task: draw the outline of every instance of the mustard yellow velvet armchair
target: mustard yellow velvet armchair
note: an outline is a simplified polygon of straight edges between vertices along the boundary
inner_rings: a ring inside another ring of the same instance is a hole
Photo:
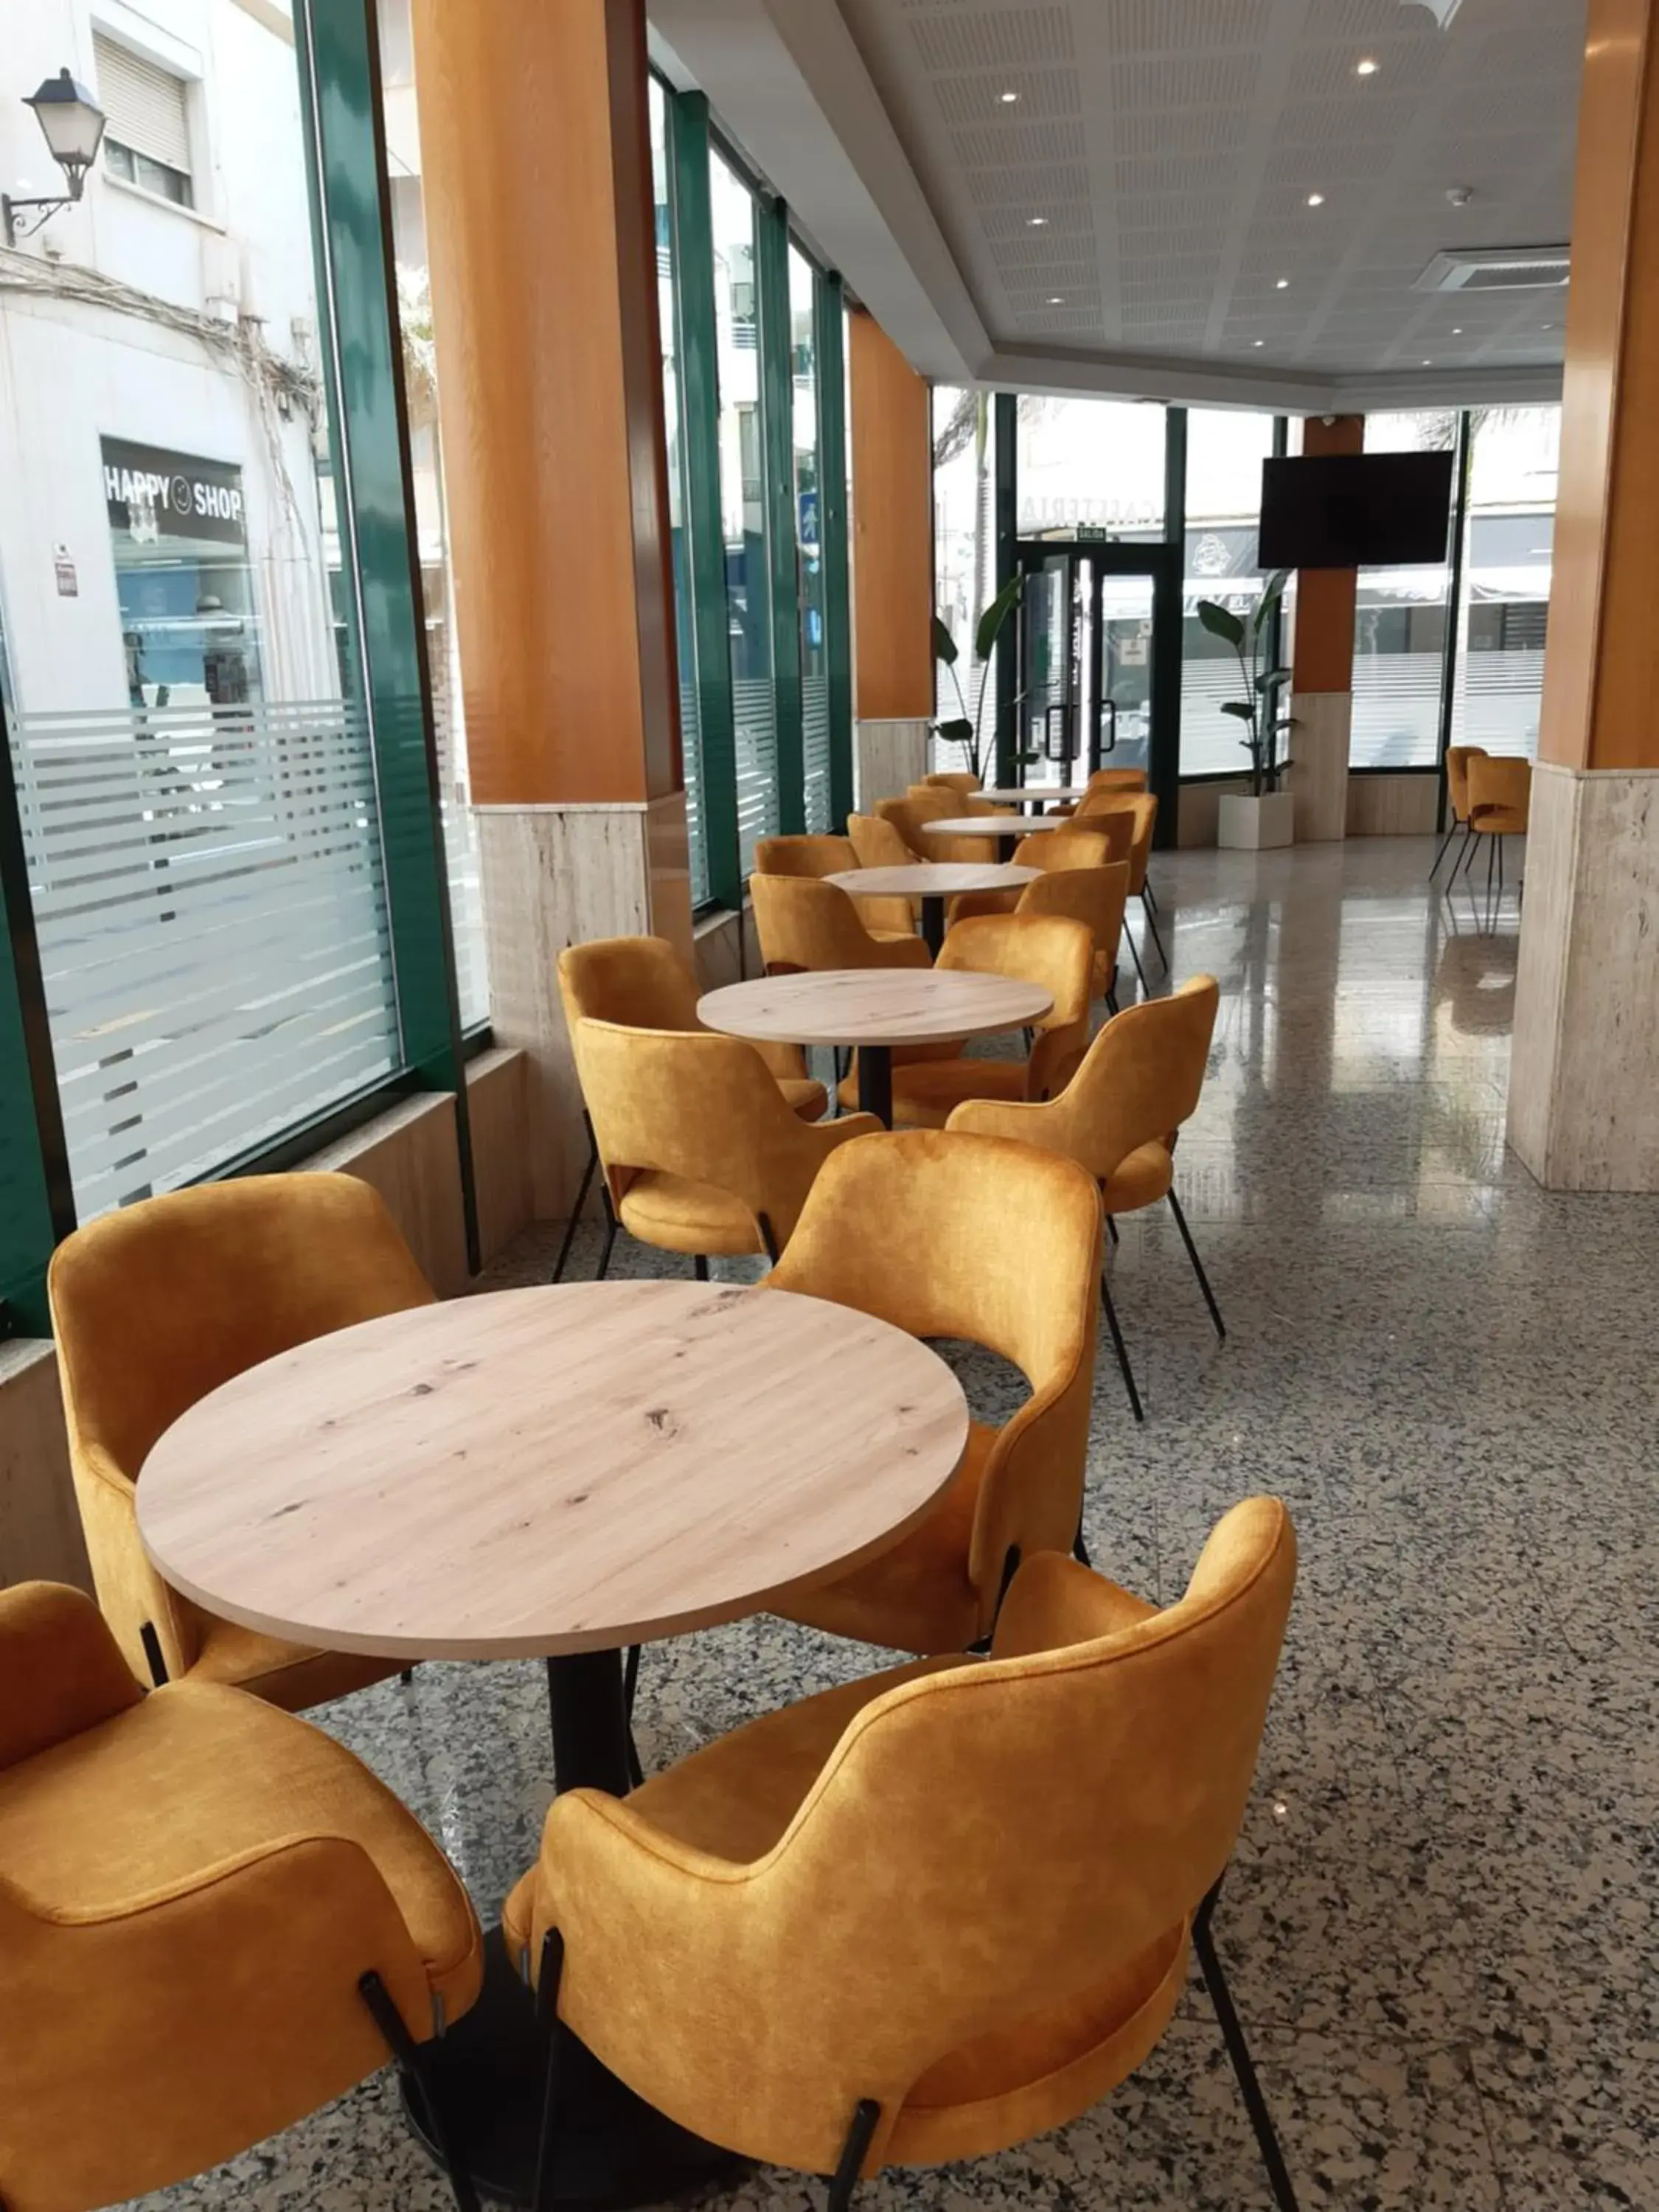
[[[9,2212],[81,2212],[157,2190],[217,2165],[343,2094],[394,2057],[420,2081],[422,2045],[473,2003],[481,1982],[482,1936],[465,1890],[440,1850],[381,1783],[330,1736],[240,1692],[189,1679],[144,1696],[92,1601],[64,1587],[29,1583],[0,1594],[0,1950],[7,1990],[0,2013],[0,2200]],[[451,2169],[462,2212],[473,2204],[470,2186]]]
[[[928,775],[908,787],[906,796],[912,800],[919,797],[930,799],[941,793],[956,800],[954,812],[958,816],[984,817],[1017,821],[1018,810],[983,797],[977,777],[964,785],[957,773]]]
[[[678,951],[666,940],[651,936],[593,940],[566,948],[558,959],[557,973],[567,1028],[572,1034],[579,1019],[591,1018],[640,1029],[694,1032],[701,1028],[696,1011],[700,994],[695,977]],[[753,1047],[774,1078],[788,1109],[808,1121],[817,1121],[828,1109],[824,1086],[810,1078],[799,1047],[758,1042]],[[589,1153],[550,1279],[561,1280],[599,1162],[590,1118],[584,1113]],[[601,1184],[605,1212],[606,1261],[614,1241],[616,1220],[606,1187]]]
[[[981,788],[981,779],[976,772],[968,771],[931,772],[921,779],[920,787],[944,789],[964,799],[977,795]]]
[[[1013,853],[1013,864],[1047,873],[1097,867],[1113,859],[1113,839],[1085,830],[1030,833],[1021,838]],[[961,894],[950,902],[949,914],[951,921],[1020,911],[1021,890]],[[1127,850],[1127,826],[1124,826],[1124,842]]]
[[[1064,915],[979,916],[952,924],[935,963],[937,970],[1003,975],[1025,981],[1050,992],[1053,1009],[1033,1025],[1033,1041],[1029,1060],[1000,1060],[957,1052],[925,1059],[908,1052],[894,1055],[892,1098],[894,1121],[920,1127],[943,1127],[953,1107],[967,1097],[1043,1098],[1062,1088],[1086,1048],[1095,946],[1089,927]],[[857,1104],[857,1068],[840,1088],[842,1105]]]
[[[1079,1161],[1098,1181],[1103,1213],[1115,1241],[1113,1217],[1168,1200],[1218,1337],[1225,1339],[1225,1326],[1174,1187],[1173,1153],[1179,1129],[1198,1106],[1218,1004],[1218,986],[1212,976],[1193,977],[1169,997],[1126,1009],[1101,1029],[1066,1091],[1047,1103],[1030,1104],[975,1099],[955,1109],[946,1125],[951,1132],[1005,1138],[1036,1145]],[[1103,1280],[1103,1307],[1135,1420],[1145,1416],[1108,1282]]]
[[[1491,755],[1477,750],[1468,758],[1465,768],[1468,797],[1468,855],[1462,863],[1465,874],[1471,869],[1481,839],[1489,840],[1486,891],[1492,892],[1494,859],[1497,864],[1497,890],[1500,898],[1504,889],[1504,840],[1510,836],[1526,836],[1529,823],[1529,805],[1533,771],[1531,762],[1522,757]]]
[[[1127,815],[1131,826],[1127,858],[1130,865],[1129,895],[1140,900],[1146,926],[1166,971],[1169,962],[1156,926],[1157,902],[1149,882],[1148,864],[1158,810],[1157,795],[1142,791],[1109,788],[1091,793],[1079,805],[1075,820],[1078,826],[1098,830],[1115,817]],[[1134,951],[1135,962],[1144,990],[1146,979],[1138,949]]]
[[[1431,865],[1430,878],[1432,882],[1458,830],[1465,832],[1465,846],[1469,845],[1469,813],[1468,766],[1472,757],[1485,754],[1486,748],[1464,744],[1448,746],[1446,756],[1447,794],[1452,817]],[[1467,854],[1461,848],[1454,861],[1449,881],[1455,876]]]
[[[939,836],[927,834],[923,824],[931,821],[961,817],[969,811],[960,799],[947,790],[924,791],[918,786],[903,799],[885,798],[875,802],[874,816],[892,826],[903,842],[909,860],[984,865],[996,856],[987,848],[987,841],[976,836]]]
[[[927,947],[918,936],[877,936],[866,927],[850,896],[837,886],[817,879],[757,874],[750,878],[750,890],[763,963],[769,974],[881,967],[924,968],[931,963]]]
[[[434,1296],[377,1192],[349,1175],[295,1173],[213,1183],[142,1201],[87,1224],[58,1248],[48,1276],[76,1492],[100,1603],[129,1663],[142,1680],[189,1679],[233,1684],[291,1711],[332,1698],[398,1671],[398,1664],[297,1647],[216,1618],[168,1586],[151,1566],[137,1533],[137,1492],[146,1455],[173,1421],[211,1390],[261,1361],[336,1329],[434,1301]]]
[[[1090,929],[1095,945],[1091,992],[1095,999],[1105,999],[1113,1014],[1118,1011],[1115,995],[1117,966],[1128,890],[1129,870],[1126,861],[1060,868],[1047,872],[1023,889],[1015,911],[1019,915],[1061,915],[1084,922]],[[1056,836],[1050,842],[1060,845],[1081,844],[1084,838]]]
[[[1196,1950],[1280,2206],[1294,2212],[1295,2197],[1215,1951],[1211,1919],[1252,1780],[1295,1581],[1295,1536],[1282,1504],[1258,1498],[1232,1509],[1212,1533],[1182,1600],[1162,1612],[1054,1552],[1025,1561],[1007,1592],[988,1658],[913,1663],[768,1714],[692,1754],[623,1800],[582,1789],[556,1799],[538,1860],[507,1901],[506,1936],[562,2022],[625,2081],[681,2124],[740,2154],[833,2179],[830,2205],[844,2212],[859,2176],[994,2154],[1078,2118],[1128,2076],[1156,2047],[1186,1984],[1189,1943]],[[558,2129],[556,2038],[546,2125]]]
[[[849,837],[825,834],[776,836],[756,841],[755,872],[775,876],[792,876],[817,879],[854,870],[864,865]],[[905,938],[915,934],[915,919],[910,900],[898,897],[854,896],[854,908],[866,928],[877,938]]]
[[[1095,1347],[1101,1230],[1097,1194],[1090,1176],[1073,1164],[1005,1143],[916,1132],[873,1137],[840,1152],[821,1171],[787,1249],[767,1284],[867,1312],[917,1337],[966,1339],[1000,1354],[1021,1372],[1031,1395],[1000,1428],[973,1423],[961,1468],[934,1511],[894,1547],[842,1580],[798,1597],[787,1617],[840,1634],[911,1652],[960,1650],[989,1631],[1012,1559],[1075,1542],[1081,1514]]]
[[[641,1242],[695,1258],[698,1276],[707,1278],[708,1257],[763,1254],[773,1259],[787,1245],[814,1177],[830,1155],[849,1139],[882,1127],[873,1116],[856,1115],[810,1125],[791,1113],[756,1049],[743,1039],[703,1031],[682,1033],[637,1029],[584,1018],[575,1024],[572,1039],[577,1069],[609,1190],[611,1223],[598,1276],[606,1273],[617,1222]]]

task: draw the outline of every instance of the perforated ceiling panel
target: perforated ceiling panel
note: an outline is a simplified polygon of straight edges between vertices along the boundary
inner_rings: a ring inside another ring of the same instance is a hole
[[[842,0],[838,2],[994,343],[1002,348],[1125,352],[1328,374],[1547,364],[1560,360],[1564,307],[1560,292],[1417,293],[1413,283],[1436,252],[1460,247],[1558,244],[1568,239],[1585,0],[1467,0],[1444,33],[1428,9],[1383,0]]]

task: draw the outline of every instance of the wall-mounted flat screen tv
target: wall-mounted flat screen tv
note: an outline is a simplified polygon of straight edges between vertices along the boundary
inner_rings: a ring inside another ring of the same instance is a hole
[[[1268,459],[1264,462],[1259,555],[1263,568],[1339,568],[1439,562],[1446,557],[1451,501],[1453,458],[1449,451]]]

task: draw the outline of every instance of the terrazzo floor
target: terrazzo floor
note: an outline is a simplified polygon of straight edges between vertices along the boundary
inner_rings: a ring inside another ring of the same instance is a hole
[[[1545,1195],[1503,1145],[1517,909],[1427,890],[1428,843],[1384,839],[1269,854],[1161,854],[1153,866],[1174,976],[1213,971],[1224,993],[1207,1088],[1178,1151],[1178,1187],[1231,1328],[1217,1344],[1167,1212],[1123,1222],[1114,1288],[1150,1418],[1136,1430],[1108,1346],[1098,1364],[1087,1529],[1097,1565],[1151,1597],[1178,1595],[1208,1527],[1234,1499],[1262,1490],[1285,1497],[1299,1524],[1301,1580],[1254,1797],[1215,1927],[1304,2205],[1380,2212],[1547,2212],[1659,2204],[1659,2029],[1652,1887],[1659,1782],[1654,1652],[1659,1615],[1652,1297],[1659,1200]],[[1272,2203],[1212,2017],[1195,1977],[1168,2035],[1138,2075],[1079,2123],[1007,2154],[945,2171],[891,2173],[860,2192],[860,2206],[1255,2212]],[[532,1856],[550,1784],[544,1680],[538,1666],[431,1666],[319,1713],[426,1820],[462,1871],[486,1920]],[[143,2202],[155,2212],[437,2212],[451,2200],[407,2135],[385,2076],[224,2169]],[[865,1669],[874,1656],[763,1618],[651,1649],[641,1674],[636,1729],[648,1768],[797,1692]],[[764,2170],[718,2204],[766,2212],[821,2203],[821,2185]],[[544,1279],[553,1240],[533,1232],[493,1272],[494,1285]],[[972,1356],[962,1368],[976,1407],[1006,1406],[1006,1376]],[[621,1242],[619,1270],[660,1273],[666,1262]]]

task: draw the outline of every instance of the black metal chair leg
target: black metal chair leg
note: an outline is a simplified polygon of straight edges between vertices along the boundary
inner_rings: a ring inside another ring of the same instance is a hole
[[[404,1687],[412,1686],[414,1680],[414,1668],[411,1667],[400,1671],[398,1680]]]
[[[1161,911],[1161,907],[1148,878],[1144,888],[1143,896],[1150,903],[1151,911],[1154,914]]]
[[[1122,933],[1124,939],[1128,943],[1133,964],[1139,984],[1143,998],[1150,997],[1150,989],[1138,946],[1133,933],[1125,927]]]
[[[550,2212],[553,2197],[553,2174],[557,2130],[560,2041],[556,2005],[563,1960],[563,1938],[557,1929],[549,1929],[544,1936],[536,1992],[537,2022],[547,2037],[547,2065],[539,2125],[532,2202],[533,2212]]]
[[[601,1191],[604,1198],[606,1229],[605,1241],[599,1262],[594,1280],[602,1280],[605,1279],[617,1232],[617,1220],[608,1191]]]
[[[827,2212],[847,2212],[872,2138],[880,2118],[881,2107],[876,2100],[866,2099],[857,2104],[835,2174],[831,2177],[827,2200]]]
[[[1429,881],[1432,882],[1445,856],[1448,848],[1461,826],[1455,817],[1444,834],[1431,868]]]
[[[1091,1568],[1092,1563],[1085,1536],[1082,1522],[1080,1517],[1074,1537],[1072,1557],[1087,1568]]]
[[[438,2100],[433,2095],[426,2081],[420,2050],[380,1975],[373,1971],[362,1975],[357,1984],[360,1996],[380,2033],[400,2073],[414,2084],[425,2115],[432,2142],[435,2145],[460,2212],[480,2212],[479,2199],[469,2173],[457,2161]]]
[[[1145,1417],[1109,1290],[1103,1273],[1102,1286],[1103,1310],[1136,1423],[1143,1423]]]
[[[1474,830],[1472,825],[1462,858],[1461,868],[1455,864],[1452,872],[1454,880],[1460,872],[1468,875],[1477,854],[1482,834]]]
[[[1115,1246],[1120,1243],[1120,1234],[1116,1227],[1115,1218],[1108,1214],[1105,1218],[1105,1224],[1108,1237],[1110,1243]]]
[[[709,1273],[709,1262],[707,1255],[699,1254],[694,1256],[694,1273],[696,1279],[700,1282],[707,1283],[710,1279]]]
[[[1502,841],[1494,836],[1488,838],[1488,862],[1486,883],[1486,890],[1489,901],[1492,895],[1494,866]]]
[[[1226,1334],[1225,1325],[1205,1272],[1177,1195],[1173,1188],[1166,1194],[1218,1337],[1224,1340]]]
[[[642,1647],[635,1644],[628,1647],[624,1662],[623,1681],[624,1713],[627,1728],[627,1744],[626,1750],[630,1786],[636,1788],[642,1785],[645,1777],[632,1728]]]
[[[1279,2212],[1300,2212],[1295,2191],[1211,1935],[1211,1922],[1222,1883],[1218,1880],[1201,1904],[1193,1923],[1194,1944],[1206,1987],[1261,2153]]]
[[[598,1152],[590,1118],[584,1113],[584,1124],[588,1138],[589,1155],[551,1277],[552,1282],[556,1283],[562,1279],[574,1237],[598,1165]]]
[[[1105,992],[1104,1000],[1109,1013],[1115,1018],[1121,1011],[1117,999],[1115,983]]]
[[[1158,933],[1152,908],[1149,902],[1146,890],[1144,885],[1140,895],[1146,927],[1157,948],[1161,963],[1168,973],[1169,962]]]
[[[1501,902],[1504,888],[1504,838],[1499,835],[1493,841],[1497,849],[1498,866],[1498,897]]]

